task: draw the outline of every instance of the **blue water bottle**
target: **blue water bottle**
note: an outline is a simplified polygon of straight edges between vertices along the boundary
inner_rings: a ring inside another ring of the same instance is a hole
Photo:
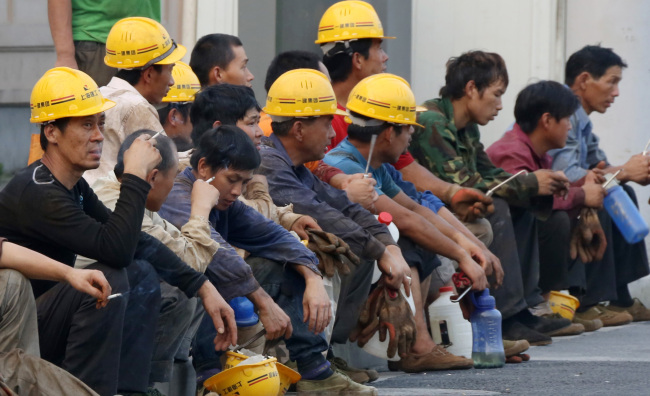
[[[641,241],[648,234],[649,229],[647,224],[640,214],[638,209],[629,196],[621,186],[617,184],[613,184],[607,188],[607,194],[604,199],[603,203],[605,208],[625,239],[630,245]]]
[[[253,303],[246,297],[234,297],[229,303],[235,314],[235,318],[237,326],[238,340],[240,344],[248,340],[263,328],[262,324],[259,320],[258,316],[255,312]],[[248,350],[258,354],[262,354],[265,343],[265,338],[263,336],[247,347]]]
[[[503,345],[501,326],[502,318],[500,313],[495,307],[495,298],[489,294],[489,290],[486,289],[481,292],[470,293],[471,299],[475,308],[470,317],[472,327],[473,337],[472,357],[475,368],[498,368],[505,365],[505,355]]]

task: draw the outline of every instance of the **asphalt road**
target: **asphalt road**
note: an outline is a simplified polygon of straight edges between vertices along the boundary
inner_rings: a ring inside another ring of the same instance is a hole
[[[493,395],[498,394],[531,395],[650,395],[650,322],[632,324],[616,328],[603,328],[598,331],[577,336],[555,338],[552,345],[540,347],[532,347],[529,351],[531,361],[519,364],[508,364],[502,369],[450,371],[413,374],[382,372],[380,379],[372,384],[379,389],[379,395]]]

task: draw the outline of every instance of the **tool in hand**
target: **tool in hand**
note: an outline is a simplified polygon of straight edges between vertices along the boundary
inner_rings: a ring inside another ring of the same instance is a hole
[[[369,174],[368,174],[370,163],[372,156],[375,144],[376,144],[377,136],[376,134],[373,134],[371,138],[370,147],[366,166],[364,174],[364,178],[369,178]]]
[[[456,288],[466,287],[466,290],[456,299],[450,300],[453,302],[458,302],[472,289],[472,285],[471,281],[463,271],[452,274],[452,280]]]
[[[511,177],[500,183],[496,186],[489,190],[486,195],[488,197],[492,196],[497,189],[498,189],[518,176],[522,174],[526,174],[529,173],[525,170],[522,170],[517,173],[511,176]]]
[[[614,174],[611,178],[604,183],[603,183],[602,187],[605,188],[610,184],[623,169],[621,168],[615,173]]]
[[[647,155],[649,146],[650,146],[650,140],[649,140],[644,148],[643,153],[642,151],[642,155]]]
[[[240,345],[237,345],[231,348],[232,351],[236,352],[249,346],[260,338],[266,334],[266,329],[262,329],[257,333],[252,336],[249,340]]]

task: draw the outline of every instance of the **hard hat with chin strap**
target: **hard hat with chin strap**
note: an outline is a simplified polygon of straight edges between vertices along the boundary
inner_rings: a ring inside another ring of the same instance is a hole
[[[294,69],[283,74],[273,83],[268,92],[266,103],[263,111],[268,114],[276,121],[281,117],[285,119],[296,117],[309,117],[339,114],[346,115],[343,111],[338,109],[335,95],[329,79],[319,71],[311,69]]]
[[[174,80],[174,84],[170,89],[166,96],[162,100],[162,102],[192,102],[196,93],[200,90],[201,86],[197,76],[187,64],[181,61],[177,61],[172,71],[172,77]]]
[[[104,99],[94,80],[84,72],[66,67],[57,67],[47,71],[38,81],[33,88],[30,99],[30,108],[31,112],[30,123],[42,123],[66,117],[81,117],[100,113],[116,105],[113,101]]]
[[[172,64],[182,59],[186,52],[186,48],[174,42],[165,28],[155,20],[144,17],[129,17],[117,21],[110,30],[106,42],[106,55],[104,59],[105,64],[111,67],[125,69],[146,68],[155,64]]]
[[[400,124],[422,126],[416,122],[416,100],[408,82],[401,77],[388,73],[381,73],[364,78],[351,90],[347,104],[347,110],[373,119],[396,124]],[[368,124],[350,114],[345,121],[364,126]]]

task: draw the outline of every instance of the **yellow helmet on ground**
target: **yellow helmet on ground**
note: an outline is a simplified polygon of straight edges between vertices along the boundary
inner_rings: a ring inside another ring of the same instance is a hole
[[[128,17],[120,20],[114,24],[109,33],[106,42],[106,55],[103,62],[110,67],[126,69],[145,68],[155,64],[172,64],[182,59],[186,52],[186,48],[174,42],[165,28],[155,20],[144,17]]]
[[[342,1],[334,4],[325,11],[320,21],[318,29],[318,38],[314,43],[321,44],[332,42],[366,38],[389,39],[396,38],[385,36],[381,22],[374,8],[370,4],[363,1],[351,0],[353,1]]]
[[[192,70],[190,66],[181,61],[176,62],[172,71],[172,76],[174,80],[174,84],[170,89],[167,94],[162,100],[162,102],[190,102],[194,101],[194,97],[201,87],[198,78]]]
[[[30,102],[31,115],[30,122],[35,123],[41,123],[62,118],[87,116],[102,112],[115,106],[114,102],[103,97],[94,80],[84,72],[66,67],[57,67],[47,71],[36,83],[31,93]]]
[[[266,103],[263,111],[271,116],[292,117],[307,117],[340,114],[345,115],[343,111],[337,109],[336,97],[328,78],[319,71],[311,69],[294,69],[283,74],[273,83],[268,92]]]
[[[392,123],[422,126],[416,122],[416,100],[408,82],[401,77],[388,73],[380,73],[364,78],[351,90],[347,104],[347,109],[354,112],[367,117]],[[362,124],[354,116],[349,116],[351,123]]]
[[[236,394],[244,396],[271,395],[276,395],[280,387],[280,378],[276,366],[277,359],[272,357],[257,363],[249,364],[241,364],[232,368],[223,371],[211,377],[204,382],[205,388],[222,396]]]

